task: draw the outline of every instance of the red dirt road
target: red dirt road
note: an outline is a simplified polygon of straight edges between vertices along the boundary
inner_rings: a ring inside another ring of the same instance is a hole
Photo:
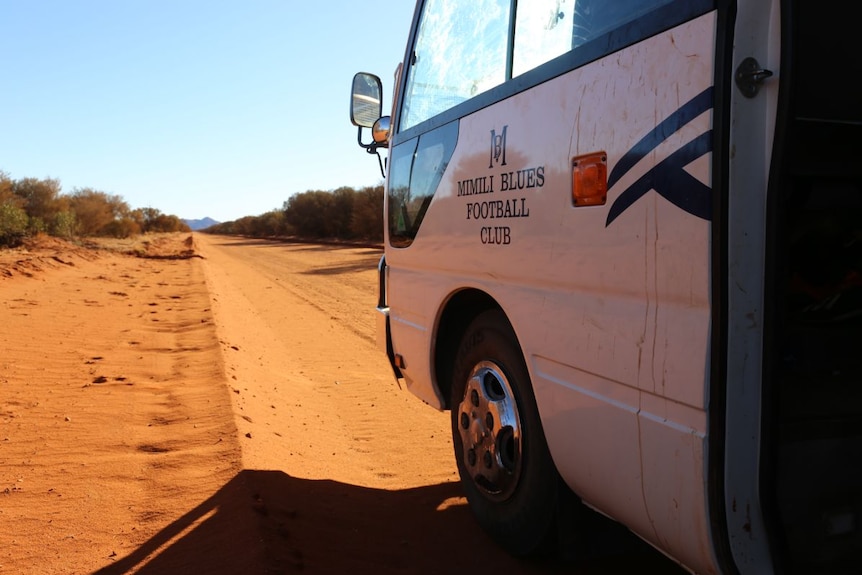
[[[215,574],[316,573],[679,573],[677,568],[656,553],[640,549],[620,557],[603,556],[577,561],[521,562],[507,556],[476,526],[461,495],[451,451],[448,418],[398,388],[374,340],[377,250],[211,237],[196,234],[151,238],[137,257],[101,250],[87,250],[51,241],[31,250],[0,253],[0,574],[211,573]]]

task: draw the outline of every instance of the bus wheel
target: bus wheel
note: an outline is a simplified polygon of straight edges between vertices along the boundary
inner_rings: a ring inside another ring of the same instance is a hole
[[[515,335],[505,315],[495,309],[479,315],[471,324],[463,338],[456,357],[450,405],[454,447],[458,470],[469,504],[482,527],[509,552],[517,556],[529,555],[543,550],[552,539],[558,497],[559,479],[546,444],[527,368]]]

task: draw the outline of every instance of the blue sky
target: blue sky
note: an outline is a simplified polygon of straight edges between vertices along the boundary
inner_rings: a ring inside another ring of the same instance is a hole
[[[12,178],[58,178],[65,194],[84,187],[122,196],[132,208],[152,207],[185,219],[211,217],[222,222],[279,208],[295,192],[375,185],[382,181],[376,159],[356,146],[356,128],[349,123],[349,92],[354,72],[376,72],[384,81],[384,108],[391,103],[393,73],[404,52],[414,7],[410,0],[337,0],[326,2],[283,0],[204,1],[198,0],[0,0],[0,169]]]

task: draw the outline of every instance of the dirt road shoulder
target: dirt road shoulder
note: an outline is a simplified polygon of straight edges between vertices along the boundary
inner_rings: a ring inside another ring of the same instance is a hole
[[[0,455],[0,573],[60,573],[125,572],[142,568],[158,555],[162,563],[172,556],[163,552],[180,533],[201,529],[213,514],[213,509],[188,514],[230,485],[240,470],[239,448],[207,291],[199,260],[182,255],[189,246],[180,244],[172,251],[164,244],[162,258],[142,258],[65,246],[18,255],[0,281]],[[228,521],[224,532],[208,537],[207,549],[249,537],[240,529],[230,529]],[[228,554],[214,554],[223,567]],[[196,552],[195,561],[207,555]]]

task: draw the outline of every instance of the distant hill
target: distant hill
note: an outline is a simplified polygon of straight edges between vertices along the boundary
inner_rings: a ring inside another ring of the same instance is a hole
[[[220,223],[220,222],[208,217],[201,219],[184,219],[183,221],[193,230],[201,230]]]

